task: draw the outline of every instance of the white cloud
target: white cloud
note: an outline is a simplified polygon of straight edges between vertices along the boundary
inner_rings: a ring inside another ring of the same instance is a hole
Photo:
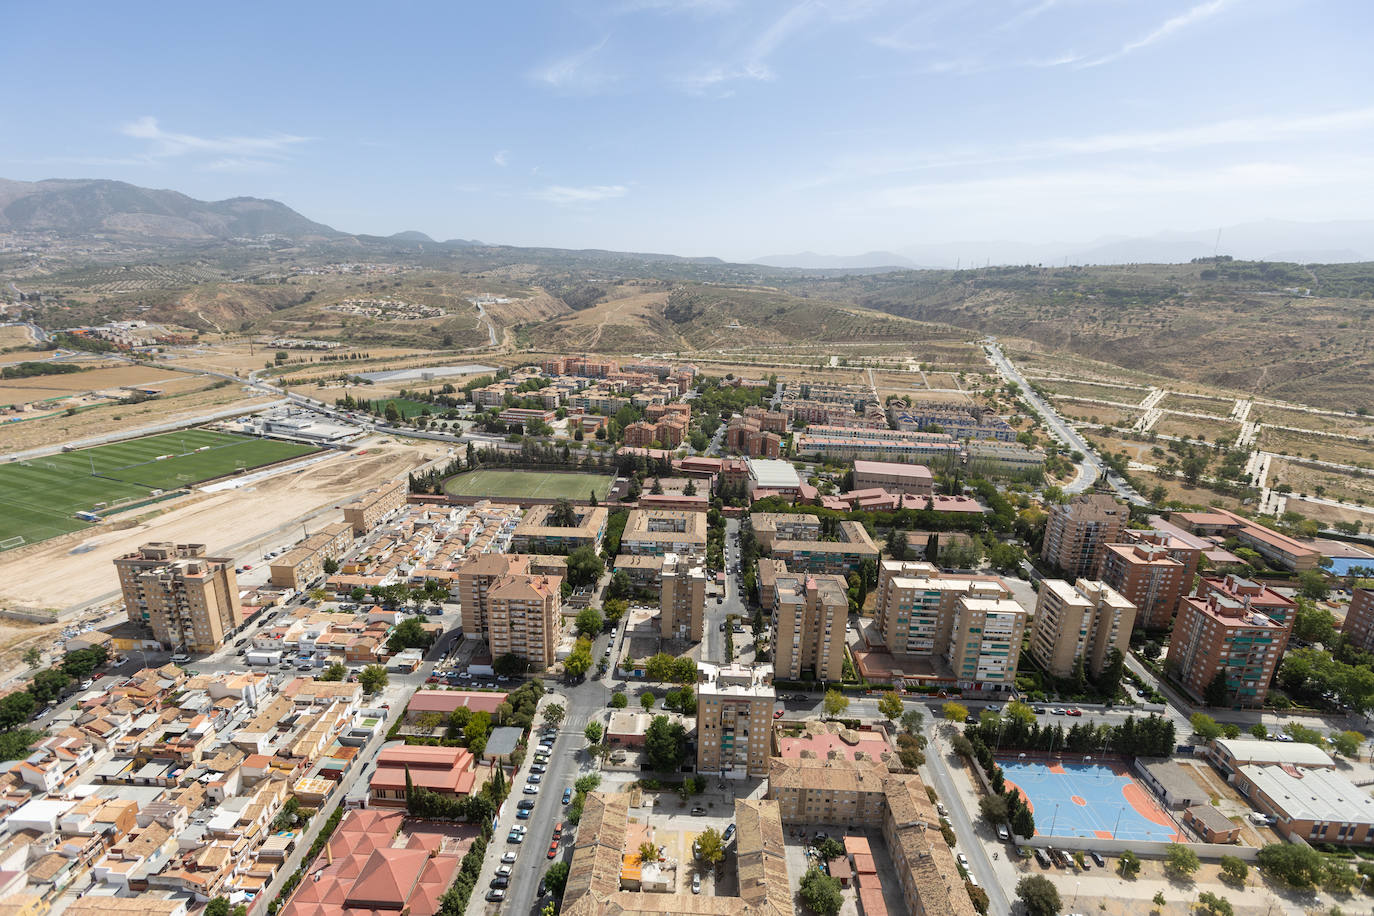
[[[502,167],[506,167],[508,160],[508,155],[506,150],[499,150],[494,153],[492,158],[495,165]]]
[[[629,192],[624,185],[597,185],[576,187],[559,185],[551,185],[530,193],[531,198],[559,205],[569,205],[595,203],[605,200],[623,197]]]
[[[1209,0],[1187,10],[1182,13],[1167,20],[1159,26],[1140,38],[1127,43],[1116,51],[1080,64],[1082,68],[1096,67],[1119,59],[1156,43],[1180,31],[1214,16],[1230,4],[1232,0]]]
[[[122,126],[121,133],[134,139],[147,140],[150,144],[148,155],[157,158],[169,158],[195,154],[217,155],[227,157],[216,162],[224,163],[234,159],[277,160],[288,158],[293,148],[308,141],[306,137],[280,134],[257,137],[236,136],[212,138],[163,130],[155,116],[145,116]]]
[[[588,91],[596,89],[611,80],[607,75],[593,66],[596,59],[609,40],[607,35],[598,42],[583,49],[551,61],[537,68],[529,75],[532,79],[555,89],[574,91]]]
[[[739,80],[772,81],[776,75],[767,59],[793,36],[821,17],[834,21],[847,21],[865,16],[876,7],[876,3],[860,3],[852,6],[827,4],[818,0],[802,0],[790,7],[745,43],[741,50],[730,61],[709,63],[680,78],[677,83],[690,93],[698,94],[715,89],[723,84]]]

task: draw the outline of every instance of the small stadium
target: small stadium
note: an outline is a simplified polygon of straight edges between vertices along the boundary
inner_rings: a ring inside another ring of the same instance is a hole
[[[169,491],[317,452],[312,446],[200,429],[188,429],[36,458],[0,463],[0,550],[11,549],[85,528],[101,513],[151,498],[156,490]]]
[[[450,495],[473,497],[514,498],[526,497],[545,498],[587,499],[594,492],[598,500],[605,499],[614,481],[613,476],[571,472],[547,472],[531,470],[509,470],[479,469],[460,474],[445,481],[443,490]]]
[[[1094,762],[1087,756],[1082,764],[1022,759],[998,758],[1007,784],[1016,788],[1033,811],[1036,835],[1169,842],[1183,842],[1182,833],[1177,824],[1145,788],[1138,783],[1123,764],[1112,762]]]

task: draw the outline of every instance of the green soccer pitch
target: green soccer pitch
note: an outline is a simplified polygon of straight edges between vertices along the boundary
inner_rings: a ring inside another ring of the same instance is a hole
[[[449,478],[444,484],[445,492],[452,495],[502,497],[508,498],[527,497],[587,499],[594,491],[598,499],[605,499],[614,480],[612,476],[570,472],[547,472],[528,470],[508,470],[478,469]]]

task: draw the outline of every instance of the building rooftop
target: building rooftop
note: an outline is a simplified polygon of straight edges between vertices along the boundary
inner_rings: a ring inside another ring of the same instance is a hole
[[[883,474],[928,479],[932,479],[932,475],[928,467],[923,465],[894,462],[875,461],[856,459],[853,463],[855,473]]]
[[[797,471],[790,462],[777,459],[762,459],[750,458],[748,462],[751,477],[761,488],[786,489],[800,487],[801,479]]]
[[[1246,777],[1291,819],[1345,823],[1374,823],[1374,800],[1367,791],[1333,770],[1317,769],[1299,770],[1291,766],[1275,765],[1246,765],[1239,769]]]
[[[1314,745],[1297,742],[1264,741],[1256,739],[1232,739],[1218,738],[1212,743],[1239,765],[1252,763],[1275,764],[1288,764],[1304,767],[1318,767],[1329,768],[1334,766],[1334,761],[1326,752]]]

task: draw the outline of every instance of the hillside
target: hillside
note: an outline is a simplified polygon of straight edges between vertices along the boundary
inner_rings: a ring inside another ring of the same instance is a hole
[[[50,232],[72,237],[108,234],[135,239],[163,239],[173,241],[197,241],[273,235],[293,239],[325,239],[342,235],[329,227],[309,220],[278,201],[243,197],[213,202],[200,201],[175,191],[146,189],[119,181],[54,179],[35,182],[0,182],[0,231],[33,233]]]

